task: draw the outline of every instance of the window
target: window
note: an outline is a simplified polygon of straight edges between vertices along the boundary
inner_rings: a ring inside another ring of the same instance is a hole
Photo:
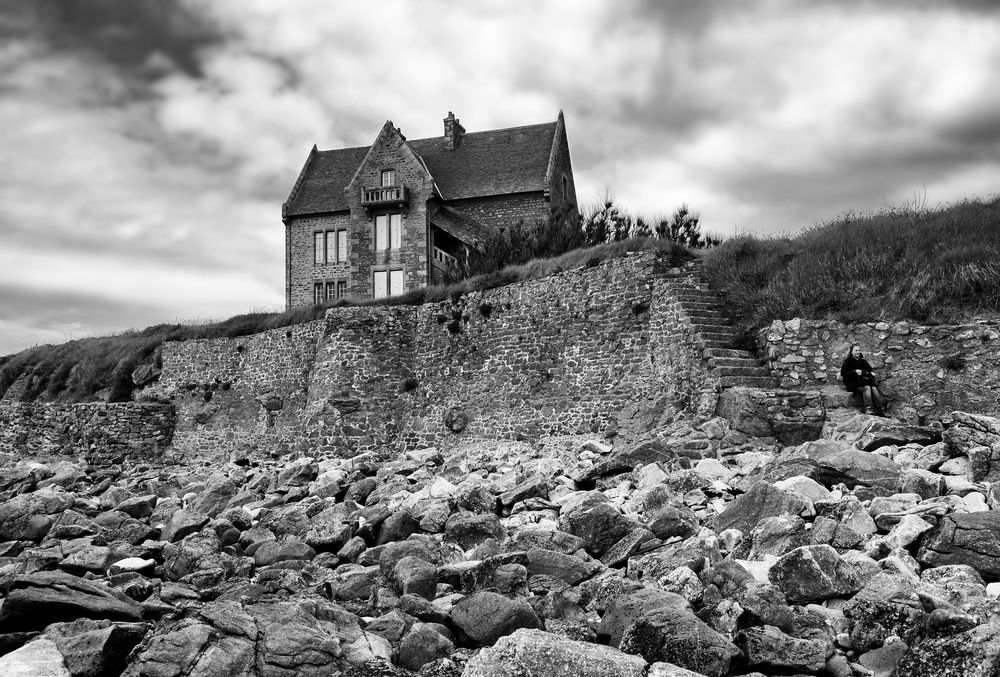
[[[314,282],[314,303],[319,304],[325,302],[330,302],[347,297],[347,280],[327,280]]]
[[[332,301],[336,300],[336,282],[332,281],[327,281],[325,284],[325,301]]]
[[[347,262],[347,252],[348,246],[346,229],[337,229],[339,230],[318,231],[314,233],[314,265],[331,264],[341,262]]]
[[[337,253],[336,262],[347,262],[347,232],[345,229],[336,231],[337,235]]]
[[[324,286],[322,282],[317,282],[313,284],[314,290],[314,295],[313,304],[321,304],[324,300],[323,296]]]
[[[381,187],[391,187],[395,185],[395,171],[390,169],[391,170],[383,170],[381,173]]]
[[[404,290],[404,270],[392,270],[390,271],[374,271],[374,298],[382,298],[402,294]]]
[[[383,251],[387,249],[399,249],[401,246],[401,238],[402,214],[381,214],[375,216],[375,247],[376,251]]]
[[[337,298],[345,298],[347,295],[347,280],[341,280],[337,282]]]

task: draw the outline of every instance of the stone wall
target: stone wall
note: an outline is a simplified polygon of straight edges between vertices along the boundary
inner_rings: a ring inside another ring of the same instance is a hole
[[[551,207],[551,203],[545,199],[543,193],[536,192],[488,197],[453,200],[447,201],[447,205],[484,223],[497,228],[504,228],[512,226],[523,220],[527,224],[532,225],[538,222],[544,222],[548,219]]]
[[[89,463],[102,464],[117,462],[130,455],[148,458],[160,455],[171,443],[175,420],[174,407],[168,404],[140,403],[105,403],[57,404],[41,402],[6,402],[0,405],[0,452],[33,455],[62,455],[83,456]]]
[[[357,229],[352,227],[352,221],[348,212],[311,217],[289,219],[286,224],[286,304],[288,308],[309,306],[314,303],[313,290],[314,283],[341,280],[348,281],[350,290],[353,294],[357,287],[352,287],[353,273],[357,271],[357,264],[351,265],[351,253],[360,245]],[[314,234],[318,232],[335,231],[339,229],[348,229],[348,262],[316,264],[314,256]]]
[[[894,412],[913,420],[946,417],[956,409],[977,413],[995,413],[1000,407],[1000,322],[958,326],[918,326],[905,322],[887,323],[883,322],[848,325],[833,321],[796,319],[784,322],[776,321],[759,335],[759,342],[773,372],[785,388],[841,387],[839,368],[852,343],[858,343],[894,401]]]
[[[444,444],[470,437],[529,439],[552,434],[599,433],[628,436],[651,429],[663,418],[686,408],[713,411],[716,384],[704,377],[704,366],[693,336],[683,333],[683,319],[670,313],[669,291],[656,286],[663,264],[654,253],[641,253],[539,279],[453,297],[445,302],[420,306],[378,306],[330,308],[324,321],[239,339],[189,341],[164,347],[162,380],[142,394],[147,397],[172,398],[179,410],[174,449],[203,457],[222,457],[245,445],[283,454],[298,447],[317,455],[356,453],[369,449]]]
[[[307,390],[318,339],[322,334],[326,322],[319,320],[238,338],[206,339],[165,343],[162,352],[162,374],[156,383],[137,394],[139,398],[172,401],[177,410],[177,425],[173,442],[174,449],[181,453],[195,453],[204,458],[225,458],[234,450],[247,446],[261,447],[277,451],[287,451],[300,441],[301,415],[306,406]]]

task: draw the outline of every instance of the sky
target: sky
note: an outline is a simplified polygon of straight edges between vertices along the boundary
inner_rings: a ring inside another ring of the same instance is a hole
[[[313,143],[324,149],[370,144],[387,118],[412,139],[441,135],[450,110],[469,132],[555,120],[560,109],[565,115],[579,200],[584,208],[609,193],[630,212],[656,218],[685,203],[701,216],[702,229],[722,235],[791,233],[842,214],[902,205],[929,206],[997,194],[1000,173],[1000,4],[990,1],[874,0],[558,0],[383,0],[377,3],[336,0],[0,0],[0,353],[153,324],[221,319],[242,312],[283,309],[284,257],[280,209]]]

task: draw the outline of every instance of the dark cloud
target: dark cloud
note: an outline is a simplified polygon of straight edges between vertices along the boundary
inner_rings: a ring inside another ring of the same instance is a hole
[[[175,0],[34,0],[32,4],[47,27],[46,34],[53,47],[60,49],[81,49],[100,55],[115,64],[140,74],[168,67],[161,63],[159,67],[154,61],[165,59],[173,66],[190,75],[200,76],[202,72],[199,51],[225,39],[222,30],[206,16]],[[7,5],[18,0],[8,0]]]

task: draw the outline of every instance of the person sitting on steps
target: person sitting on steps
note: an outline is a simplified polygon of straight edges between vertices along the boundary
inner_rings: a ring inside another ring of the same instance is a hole
[[[841,367],[841,376],[846,389],[855,393],[859,392],[863,394],[865,409],[866,414],[884,415],[886,400],[883,394],[879,392],[871,365],[864,359],[859,344],[852,344],[850,350]]]

